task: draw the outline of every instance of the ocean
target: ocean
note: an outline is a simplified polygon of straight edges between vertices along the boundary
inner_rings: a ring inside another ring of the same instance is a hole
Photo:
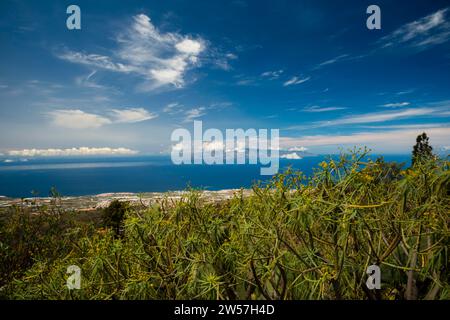
[[[181,190],[191,187],[209,190],[216,190],[240,188],[248,188],[258,181],[267,181],[271,176],[260,176],[260,165],[173,165],[169,156],[135,156],[131,157],[48,158],[0,160],[0,196],[17,198],[37,196],[42,197],[48,196],[52,186],[63,196],[76,196],[115,192],[160,192]],[[280,172],[289,166],[295,169],[301,170],[308,176],[326,156],[309,156],[299,160],[280,159]],[[410,155],[385,155],[385,160],[392,161],[410,163]],[[372,155],[372,160],[377,157]]]

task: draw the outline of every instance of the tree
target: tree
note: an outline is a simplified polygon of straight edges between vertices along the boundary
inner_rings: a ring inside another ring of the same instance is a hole
[[[432,147],[429,144],[429,138],[425,132],[421,133],[423,134],[418,135],[416,139],[416,143],[413,148],[412,157],[412,165],[414,165],[432,157],[433,155],[432,151]]]
[[[119,201],[120,200],[113,200],[107,208],[105,208],[102,217],[103,221],[103,225],[106,227],[112,228],[114,232],[116,238],[123,236],[123,223],[127,209],[128,209],[128,203]]]

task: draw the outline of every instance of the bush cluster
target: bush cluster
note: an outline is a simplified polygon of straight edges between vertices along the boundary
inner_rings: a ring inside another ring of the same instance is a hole
[[[0,247],[1,253],[1,297],[9,299],[450,299],[449,248],[450,177],[448,160],[433,158],[403,171],[400,166],[380,160],[369,161],[365,154],[356,152],[322,162],[311,177],[289,170],[277,176],[268,184],[254,186],[250,196],[238,192],[232,199],[215,203],[208,202],[195,190],[178,201],[166,199],[148,208],[136,208],[116,201],[105,211],[104,226],[64,225],[58,218],[44,214],[31,218],[19,208],[12,216],[2,218]],[[381,268],[381,290],[368,290],[365,284],[367,267],[373,263]],[[67,290],[66,283],[68,265],[78,265],[82,271],[81,290]]]

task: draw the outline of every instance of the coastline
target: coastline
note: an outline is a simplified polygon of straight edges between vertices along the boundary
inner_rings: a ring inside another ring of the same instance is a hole
[[[36,210],[43,206],[50,205],[54,205],[65,211],[75,210],[76,211],[93,211],[102,209],[108,207],[111,202],[115,200],[124,201],[128,202],[133,205],[149,206],[163,200],[176,201],[180,200],[191,191],[168,191],[166,192],[155,192],[133,193],[129,192],[103,193],[94,195],[78,196],[66,196],[58,198],[44,197],[11,198],[4,196],[0,196],[0,209],[9,208],[16,206],[22,206]],[[242,190],[245,195],[252,193],[250,189],[225,189],[214,191],[202,190],[198,191],[202,199],[208,202],[216,202],[232,198],[238,192]]]

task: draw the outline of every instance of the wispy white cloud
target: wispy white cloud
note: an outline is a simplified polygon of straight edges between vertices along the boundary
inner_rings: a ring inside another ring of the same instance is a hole
[[[401,45],[413,47],[420,49],[425,49],[435,45],[447,42],[450,38],[450,33],[449,8],[445,8],[437,11],[431,14],[406,24],[402,26],[387,36],[381,38],[379,42],[381,43],[382,47],[391,47]]]
[[[80,147],[78,148],[73,148],[59,149],[55,148],[43,149],[33,149],[11,150],[6,153],[10,156],[31,157],[40,156],[82,156],[105,155],[134,155],[138,153],[137,151],[126,148],[118,148],[102,147],[98,148],[94,147]]]
[[[97,115],[98,114],[87,113],[81,110],[56,110],[49,113],[52,118],[53,123],[58,126],[66,128],[75,129],[80,129],[97,128],[102,126],[106,124],[110,124],[111,120],[103,116]]]
[[[284,70],[280,69],[279,70],[267,71],[264,72],[259,75],[253,76],[248,76],[240,74],[235,76],[236,80],[235,84],[239,86],[256,86],[262,84],[264,80],[265,81],[270,80],[270,81],[280,79],[284,72]],[[294,77],[294,82],[296,81],[300,81],[299,77]],[[290,83],[293,84],[297,84],[295,83]],[[302,82],[297,82],[300,83]]]
[[[343,54],[338,56],[337,56],[331,59],[325,61],[319,64],[315,67],[315,69],[319,69],[325,66],[329,65],[334,64],[345,59],[349,57],[349,55],[347,54]]]
[[[302,111],[307,112],[315,113],[326,112],[340,110],[348,109],[345,107],[324,107],[316,106],[312,106],[310,107],[306,107],[302,109]]]
[[[389,112],[378,112],[347,116],[333,120],[316,122],[315,124],[317,127],[342,125],[355,124],[368,123],[383,122],[414,117],[425,116],[437,113],[440,109],[434,108],[422,107],[424,108],[406,109],[401,111]]]
[[[305,82],[311,79],[309,78],[311,77],[302,78],[295,76],[291,78],[282,84],[284,85],[282,86],[288,86],[300,84]]]
[[[150,18],[144,14],[140,14],[133,17],[132,24],[116,37],[117,47],[109,56],[70,51],[59,53],[58,57],[67,61],[116,72],[133,74],[142,78],[144,82],[139,88],[145,91],[149,91],[162,86],[168,86],[180,87],[184,86],[186,72],[190,69],[200,65],[200,56],[206,49],[206,41],[199,37],[192,37],[173,32],[162,33],[155,27]]]
[[[257,84],[255,79],[251,78],[243,78],[245,79],[241,79],[237,81],[236,80],[236,85],[241,86],[250,86],[255,85]]]
[[[232,53],[228,53],[224,55],[226,56],[225,57],[231,60],[235,60],[239,58],[238,57],[236,54]]]
[[[233,105],[233,103],[231,102],[225,101],[221,101],[223,102],[214,102],[209,105],[209,108],[212,109],[222,109],[227,108]]]
[[[314,128],[351,125],[356,124],[377,123],[405,119],[425,117],[433,116],[438,117],[446,117],[450,115],[448,108],[448,101],[440,101],[442,102],[429,103],[430,107],[412,108],[393,111],[392,110],[380,112],[375,112],[363,114],[348,115],[331,120],[313,122],[302,126],[293,126],[285,128],[287,130],[302,130]]]
[[[428,123],[424,124],[406,124],[386,125],[378,125],[374,126],[368,125],[361,126],[362,128],[379,129],[417,129],[424,130],[428,128],[429,128],[450,127],[450,124],[446,123]]]
[[[131,108],[127,109],[112,109],[114,122],[119,123],[134,123],[143,121],[153,119],[157,117],[157,115],[148,111],[143,108]]]
[[[51,117],[53,124],[58,126],[71,129],[83,129],[98,128],[102,126],[117,123],[134,123],[152,119],[158,116],[142,108],[128,108],[126,109],[114,109],[110,110],[111,115],[109,116],[102,115],[86,112],[78,109],[56,110],[50,112],[47,114]]]
[[[368,56],[368,54],[353,55],[345,54],[340,54],[342,55],[335,56],[335,57],[322,62],[313,67],[314,68],[311,69],[316,71],[327,66],[342,62],[354,61],[355,60],[361,59]]]
[[[233,53],[228,53],[224,54],[218,50],[213,48],[209,48],[208,54],[204,59],[204,61],[209,62],[212,66],[222,70],[228,71],[232,69],[232,66],[231,62],[238,59],[237,55]]]
[[[205,115],[205,108],[203,107],[196,107],[198,108],[193,108],[185,112],[185,117],[183,122],[190,122]]]
[[[94,70],[87,75],[85,76],[80,76],[75,78],[75,82],[78,86],[87,88],[96,89],[109,89],[108,87],[101,85],[94,81],[93,77],[94,77],[97,72],[98,71]]]
[[[163,108],[163,112],[171,115],[182,116],[182,122],[190,122],[205,115],[208,111],[213,110],[217,112],[223,109],[228,108],[233,105],[231,102],[224,101],[220,102],[213,102],[206,106],[201,106],[192,108],[188,108],[181,104],[177,102],[171,103],[167,105]]]
[[[335,150],[338,151],[337,147],[367,146],[375,149],[376,152],[400,152],[409,151],[414,143],[417,135],[422,133],[424,130],[414,129],[406,129],[402,130],[395,130],[376,132],[361,132],[345,135],[314,135],[295,138],[291,137],[284,137],[280,138],[280,146],[286,149],[292,146],[301,145],[309,147],[328,146],[336,146]],[[428,128],[426,131],[430,138],[430,142],[434,145],[447,145],[450,140],[450,128]]]
[[[410,105],[410,103],[408,102],[397,102],[395,103],[388,103],[381,106],[385,107],[392,108],[402,107]]]
[[[183,105],[177,102],[175,102],[167,105],[163,108],[163,112],[166,113],[173,115],[184,111],[184,109]]]
[[[69,51],[65,51],[57,56],[61,59],[74,63],[82,64],[97,68],[104,69],[111,71],[128,73],[138,71],[133,66],[125,65],[121,63],[117,63],[113,61],[110,57],[102,55],[94,54],[88,54],[80,52]]]
[[[279,78],[282,74],[285,71],[280,69],[281,70],[269,71],[263,72],[261,75],[261,77],[266,78],[270,80],[274,80]]]
[[[416,89],[407,89],[409,90],[405,90],[397,92],[396,95],[405,95],[413,93],[415,90]]]

